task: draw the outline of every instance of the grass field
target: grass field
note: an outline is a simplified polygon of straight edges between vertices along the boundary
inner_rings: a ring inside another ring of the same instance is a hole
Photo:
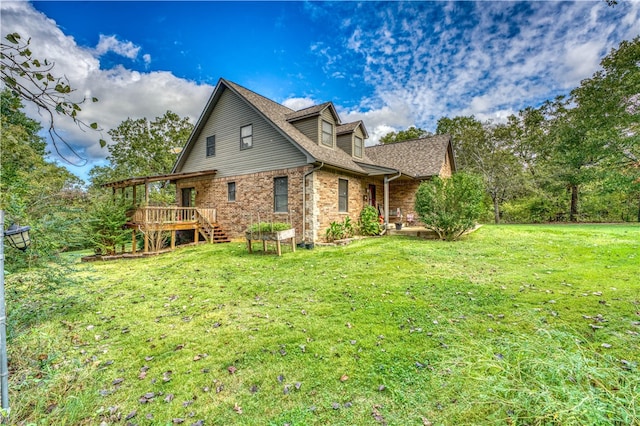
[[[274,425],[469,425],[640,425],[640,226],[618,225],[535,226],[486,226],[456,243],[400,237],[370,238],[344,246],[285,252],[283,256],[248,254],[244,244],[202,245],[151,258],[98,263],[71,263],[67,268],[10,275],[6,278],[9,334],[11,421],[16,424],[57,425],[99,424]]]

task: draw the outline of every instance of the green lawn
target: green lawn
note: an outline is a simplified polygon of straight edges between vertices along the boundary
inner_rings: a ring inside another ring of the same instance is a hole
[[[486,226],[456,243],[400,237],[370,238],[341,247],[318,247],[293,253],[285,246],[283,256],[248,254],[244,244],[201,245],[146,259],[70,265],[69,270],[37,271],[6,277],[9,333],[11,420],[17,424],[58,425],[96,424],[277,425],[407,425],[506,424],[599,425],[640,424],[640,227],[631,225],[569,225],[565,226]]]

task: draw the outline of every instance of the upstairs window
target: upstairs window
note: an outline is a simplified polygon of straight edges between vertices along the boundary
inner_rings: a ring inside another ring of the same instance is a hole
[[[354,155],[355,157],[362,158],[363,144],[363,139],[357,136],[355,136],[354,147]]]
[[[285,177],[278,177],[274,179],[274,212],[288,213],[288,179],[285,175]]]
[[[241,127],[240,132],[240,148],[241,150],[248,149],[252,147],[252,126],[251,124],[246,126]]]
[[[339,179],[339,183],[338,194],[339,198],[338,202],[339,212],[348,212],[348,180],[344,179]]]
[[[206,138],[206,156],[209,157],[215,156],[215,135]]]
[[[235,202],[236,200],[236,183],[234,182],[228,182],[228,201],[231,202]]]
[[[323,120],[322,123],[322,144],[331,147],[333,147],[333,126],[332,124],[328,122]]]

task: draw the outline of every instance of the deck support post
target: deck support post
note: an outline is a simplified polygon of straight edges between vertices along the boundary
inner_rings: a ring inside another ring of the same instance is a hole
[[[134,229],[132,229],[132,254],[135,254],[137,249],[137,241],[136,236],[137,238],[136,230]]]
[[[173,250],[175,249],[176,237],[176,231],[175,229],[171,231],[171,250]]]

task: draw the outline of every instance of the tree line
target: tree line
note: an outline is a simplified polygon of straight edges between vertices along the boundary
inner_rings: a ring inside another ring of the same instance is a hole
[[[472,116],[444,117],[438,120],[435,134],[451,134],[458,170],[476,174],[482,177],[492,220],[497,223],[503,220],[514,222],[579,221],[640,221],[640,36],[630,41],[624,41],[601,61],[601,69],[565,96],[550,100],[537,107],[527,107],[512,115],[503,124],[479,120]],[[390,133],[381,139],[381,143],[391,143],[428,136],[430,132],[413,127],[403,131]]]

